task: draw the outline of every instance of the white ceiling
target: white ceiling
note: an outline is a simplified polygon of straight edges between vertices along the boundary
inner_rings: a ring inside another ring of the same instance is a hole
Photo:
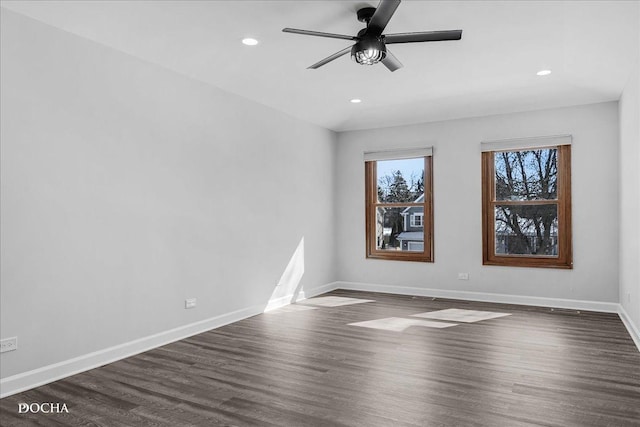
[[[337,131],[391,126],[446,119],[592,103],[618,99],[629,76],[634,57],[638,55],[638,1],[402,1],[385,33],[460,29],[464,31],[462,41],[390,45],[390,49],[405,67],[391,74],[382,64],[361,67],[346,55],[317,70],[310,70],[305,67],[350,45],[349,41],[282,33],[282,28],[289,27],[352,35],[364,26],[356,18],[356,10],[366,5],[377,6],[377,1],[151,1],[1,1],[4,7],[266,105],[306,121]],[[241,39],[249,36],[259,39],[259,46],[251,47],[241,44]],[[549,68],[553,74],[538,78],[536,71]],[[362,98],[362,104],[349,104],[350,98]]]

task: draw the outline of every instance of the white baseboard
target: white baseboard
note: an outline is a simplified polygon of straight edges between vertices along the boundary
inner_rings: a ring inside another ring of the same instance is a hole
[[[282,297],[271,299],[267,304],[263,311],[268,312],[285,306],[290,304],[307,298],[305,292],[301,291],[296,295],[287,295]]]
[[[639,351],[640,351],[640,331],[636,325],[633,322],[628,314],[620,303],[618,314],[629,333]]]
[[[322,286],[311,289],[313,290],[306,291],[302,290],[298,293],[272,299],[269,301],[263,311],[267,312],[299,301],[337,289],[336,284],[338,282],[333,282]]]
[[[464,300],[489,302],[546,307],[596,311],[614,313],[618,313],[619,304],[617,303],[551,298],[488,293],[410,287],[374,284],[354,282],[337,282],[337,286],[341,289],[354,290],[358,290],[396,294],[445,298]]]
[[[325,285],[318,287],[315,288],[309,292],[306,293],[306,297],[304,298],[298,298],[297,301],[301,301],[301,300],[319,295],[335,290],[340,289],[339,284],[343,282],[332,282]]]
[[[288,295],[269,302],[267,305],[258,305],[231,312],[162,332],[98,351],[15,375],[0,379],[0,398],[2,398],[83,372],[183,339],[259,314],[265,311],[294,302],[294,295]],[[337,288],[334,282],[319,287],[300,292],[295,298],[296,301],[324,293]]]

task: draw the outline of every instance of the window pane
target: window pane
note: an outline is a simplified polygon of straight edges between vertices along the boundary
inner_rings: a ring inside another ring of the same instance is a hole
[[[378,200],[381,203],[408,202],[413,202],[423,196],[424,190],[424,157],[407,159],[379,161],[376,162],[377,178],[376,176]]]
[[[422,221],[419,226],[412,225],[410,219],[413,216],[422,216],[424,213],[424,209],[421,205],[416,207],[390,208],[378,207],[376,210],[376,250],[406,251],[417,252],[422,252],[424,249],[424,231]]]
[[[495,186],[496,200],[524,200],[557,199],[557,148],[528,151],[500,152],[494,153],[495,175]]]
[[[550,205],[502,206],[495,206],[495,254],[558,256],[558,209],[556,204]]]
[[[410,226],[413,227],[422,227],[423,225],[423,209],[421,208],[420,207],[419,212],[411,213],[410,216]]]

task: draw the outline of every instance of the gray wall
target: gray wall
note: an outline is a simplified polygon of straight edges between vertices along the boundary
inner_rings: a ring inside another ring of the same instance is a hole
[[[1,338],[18,336],[19,350],[2,354],[2,378],[250,306],[266,305],[304,237],[304,272],[300,285],[307,289],[335,281],[332,223],[333,213],[335,134],[92,42],[4,10],[2,14],[1,198]],[[197,298],[197,308],[184,310],[184,298]]]
[[[638,36],[638,53],[634,70],[625,88],[620,101],[620,184],[620,297],[620,302],[638,330],[640,330],[640,183],[640,30]]]
[[[336,199],[341,212],[337,221],[340,239],[337,276],[343,281],[409,287],[609,302],[618,302],[618,168],[618,123],[617,102],[578,107],[457,120],[391,128],[343,133],[339,134],[337,174],[341,185]],[[481,166],[480,141],[572,133],[572,178],[574,270],[566,270],[482,266],[481,209]],[[415,146],[434,146],[434,232],[435,262],[431,264],[365,259],[364,188],[363,151]],[[457,281],[457,272],[470,272],[470,281]]]

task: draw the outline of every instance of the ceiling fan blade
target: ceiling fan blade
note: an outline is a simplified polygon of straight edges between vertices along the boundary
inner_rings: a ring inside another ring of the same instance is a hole
[[[337,52],[330,56],[306,68],[311,69],[316,69],[342,56],[350,52],[352,48],[352,46],[350,46],[338,52]]]
[[[418,32],[404,33],[388,34],[384,35],[384,40],[385,44],[409,43],[418,42],[430,42],[437,41],[460,40],[462,36],[462,30],[451,30],[449,31],[440,31]]]
[[[387,49],[385,58],[380,61],[392,72],[397,70],[398,69],[403,67],[403,64],[388,50]]]
[[[367,33],[376,36],[380,36],[384,30],[394,13],[399,5],[401,0],[381,0],[372,17],[368,24]]]
[[[357,40],[357,38],[353,36],[321,32],[305,30],[289,28],[284,28],[282,31],[284,32],[298,34],[313,36],[318,36],[322,37],[342,39],[349,40]]]

